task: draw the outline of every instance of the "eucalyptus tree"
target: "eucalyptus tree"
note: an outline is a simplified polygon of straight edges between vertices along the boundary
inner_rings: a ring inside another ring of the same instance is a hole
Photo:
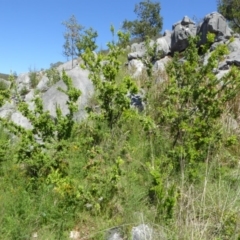
[[[76,18],[73,14],[69,19],[69,20],[63,22],[62,24],[65,26],[66,30],[64,34],[64,36],[65,42],[63,46],[64,50],[63,52],[64,56],[69,57],[71,57],[72,61],[72,68],[73,66],[73,61],[74,57],[78,56],[78,51],[77,44],[80,40],[80,33],[84,28],[83,26],[78,23]]]

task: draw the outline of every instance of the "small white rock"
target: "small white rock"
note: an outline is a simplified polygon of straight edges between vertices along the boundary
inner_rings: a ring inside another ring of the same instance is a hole
[[[80,233],[77,231],[71,231],[69,236],[71,240],[72,239],[79,239],[80,237]]]

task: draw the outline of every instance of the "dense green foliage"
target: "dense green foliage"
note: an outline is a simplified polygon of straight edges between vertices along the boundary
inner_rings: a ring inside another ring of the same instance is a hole
[[[131,33],[132,37],[140,38],[142,40],[146,40],[146,37],[154,38],[155,37],[159,34],[162,28],[163,20],[160,14],[161,7],[160,2],[153,2],[149,0],[145,0],[140,2],[140,3],[135,5],[135,7],[134,11],[137,16],[137,20],[131,21],[128,20],[124,20],[122,28],[126,31],[128,31]]]
[[[61,77],[66,85],[66,90],[58,89],[68,96],[67,106],[69,111],[65,117],[57,106],[56,117],[52,118],[49,112],[43,110],[43,104],[40,97],[34,99],[35,109],[31,111],[26,103],[19,100],[18,109],[32,124],[32,128],[27,130],[20,127],[6,119],[0,118],[1,125],[0,132],[0,199],[2,203],[0,207],[0,239],[31,239],[36,232],[40,239],[68,239],[71,230],[79,230],[81,239],[104,239],[107,229],[118,227],[126,239],[130,239],[131,228],[143,222],[154,228],[154,236],[159,239],[238,239],[240,235],[239,197],[240,193],[239,142],[239,134],[228,122],[239,117],[240,70],[236,67],[232,67],[228,74],[218,80],[213,71],[227,53],[227,45],[220,45],[211,53],[207,65],[203,64],[202,56],[198,56],[197,39],[189,38],[189,48],[183,53],[184,61],[179,61],[180,57],[177,53],[167,66],[166,73],[154,73],[150,64],[155,52],[146,41],[148,54],[145,58],[146,73],[134,80],[124,65],[128,53],[122,48],[130,37],[118,31],[118,41],[108,43],[109,52],[102,54],[94,54],[88,44],[82,53],[83,67],[89,69],[89,77],[94,84],[95,94],[87,106],[88,117],[80,122],[74,121],[74,115],[77,110],[77,101],[81,94],[79,90],[75,89],[70,78],[63,72]],[[128,95],[137,93],[141,88],[145,93],[146,108],[142,111],[132,108]],[[11,90],[4,95],[0,90],[3,105],[11,96]],[[53,79],[57,78],[54,68],[47,72]],[[165,77],[161,83],[155,83],[154,79],[160,75]],[[201,52],[208,52],[208,47],[202,46]],[[11,81],[14,87],[14,77]],[[214,39],[209,35],[208,40]],[[111,27],[113,35],[115,29]]]
[[[230,25],[235,31],[240,32],[240,4],[239,0],[218,0],[218,10],[229,22],[230,20]]]
[[[176,161],[175,167],[183,172],[188,172],[193,179],[198,173],[198,169],[195,165],[205,161],[219,149],[219,143],[223,143],[221,127],[219,120],[226,108],[228,102],[236,96],[240,88],[240,78],[239,71],[233,67],[230,72],[219,80],[211,70],[216,68],[221,59],[228,52],[226,44],[219,46],[211,55],[207,63],[204,67],[198,54],[198,49],[194,47],[198,40],[189,38],[189,47],[185,52],[185,57],[186,61],[182,64],[178,62],[178,54],[176,54],[172,62],[168,67],[169,84],[164,92],[164,101],[161,110],[160,122],[165,125],[170,123],[169,129],[172,137],[171,149],[169,152],[169,156]]]
[[[123,112],[130,108],[130,100],[127,94],[132,94],[137,92],[137,88],[130,76],[125,76],[119,84],[117,81],[117,75],[120,69],[121,62],[117,58],[123,53],[123,49],[117,45],[113,43],[108,43],[109,53],[104,59],[102,55],[95,56],[93,52],[88,48],[82,56],[85,66],[83,66],[91,71],[89,76],[93,83],[95,87],[97,97],[100,101],[100,105],[101,115],[97,114],[97,118],[102,118],[107,121],[110,128],[118,121],[121,116]],[[119,38],[119,42],[122,43],[127,40],[128,35],[125,35],[120,32],[118,34]],[[106,62],[103,64],[103,60]],[[91,109],[88,110],[91,111]]]
[[[86,30],[85,29],[84,34],[81,34],[81,38],[79,40],[76,44],[78,51],[78,56],[82,56],[80,55],[87,49],[94,51],[97,47],[96,43],[96,39],[98,36],[97,32],[95,31],[91,28],[90,28]]]

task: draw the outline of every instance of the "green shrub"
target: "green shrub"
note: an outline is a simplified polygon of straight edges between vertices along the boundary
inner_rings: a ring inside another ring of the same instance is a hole
[[[61,78],[59,71],[55,68],[51,67],[50,69],[46,70],[46,73],[49,80],[48,85],[48,86],[52,86],[53,85],[62,79]]]
[[[94,53],[90,49],[86,49],[86,51],[82,54],[82,58],[85,63],[81,67],[86,68],[90,71],[89,78],[93,81],[94,87],[95,85],[96,96],[99,100],[101,112],[101,117],[108,122],[111,129],[119,119],[124,111],[130,108],[130,100],[127,96],[127,93],[137,93],[137,88],[134,82],[130,76],[125,76],[119,84],[117,81],[117,75],[120,69],[121,63],[118,59],[123,51],[123,49],[115,44],[114,42],[110,43],[109,41],[108,45],[109,49],[109,53],[105,57],[99,54],[96,59]],[[129,35],[125,35],[118,31],[119,42],[125,42]],[[106,64],[102,64],[102,60],[106,60]],[[114,29],[112,29],[113,33],[114,35]],[[91,109],[88,110],[91,111]]]
[[[198,50],[196,46],[197,39],[189,38],[189,48],[185,52],[185,57],[186,61],[180,64],[177,53],[167,70],[169,78],[169,81],[164,91],[164,98],[160,105],[161,113],[161,118],[159,123],[163,126],[168,126],[171,136],[172,145],[169,151],[169,156],[174,162],[176,169],[181,169],[182,172],[187,170],[194,179],[197,173],[198,163],[203,162],[218,150],[222,137],[220,123],[220,118],[223,112],[226,108],[226,104],[234,98],[238,92],[240,87],[240,73],[238,69],[233,66],[230,72],[221,79],[217,79],[213,72],[214,68],[216,68],[219,62],[227,52],[227,45],[219,45],[214,52],[212,52],[207,64],[203,65],[198,54]]]
[[[38,84],[40,80],[38,74],[36,70],[31,70],[30,68],[29,75],[31,88],[35,88]]]

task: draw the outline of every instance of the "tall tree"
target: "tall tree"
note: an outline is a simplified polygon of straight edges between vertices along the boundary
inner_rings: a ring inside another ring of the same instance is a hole
[[[97,47],[96,43],[96,39],[98,36],[98,35],[97,31],[93,30],[93,28],[88,28],[90,29],[85,30],[83,34],[81,34],[79,39],[76,44],[76,46],[78,50],[78,56],[81,56],[84,51],[88,48],[89,50],[94,51]]]
[[[230,25],[235,31],[240,32],[240,0],[218,0],[217,4],[218,6],[218,11],[229,21]]]
[[[151,2],[151,0],[145,0],[140,2],[140,3],[135,5],[135,7],[134,11],[137,16],[137,20],[132,21],[124,20],[123,24],[122,26],[123,30],[130,32],[133,37],[136,37],[142,39],[140,40],[144,40],[148,37],[153,38],[151,37],[156,37],[162,29],[163,22],[163,18],[160,16],[160,12],[161,8],[160,2]]]
[[[71,56],[72,60],[72,68],[73,66],[73,58],[76,56],[78,56],[77,44],[80,40],[80,33],[84,28],[83,26],[78,23],[76,18],[73,14],[68,21],[64,21],[62,24],[66,27],[66,31],[64,34],[64,36],[65,42],[63,46],[64,50],[63,53],[67,58]]]

